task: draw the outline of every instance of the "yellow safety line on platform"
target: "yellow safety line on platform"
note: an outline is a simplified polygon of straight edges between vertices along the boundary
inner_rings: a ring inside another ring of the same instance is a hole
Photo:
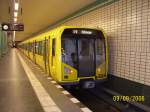
[[[35,76],[31,69],[29,68],[27,64],[21,56],[17,50],[16,49],[16,53],[17,53],[21,63],[28,77],[35,92],[45,112],[61,112],[61,111],[55,103],[51,98],[44,88]]]

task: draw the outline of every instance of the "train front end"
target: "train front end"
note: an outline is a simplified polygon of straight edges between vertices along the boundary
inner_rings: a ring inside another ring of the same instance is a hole
[[[62,65],[61,63],[62,69],[62,77],[63,85],[74,85],[79,84],[83,86],[85,88],[91,88],[95,87],[95,83],[103,81],[107,79],[107,68],[108,64],[107,51],[107,41],[104,34],[101,30],[88,29],[80,28],[68,28],[63,31],[61,39],[61,55]]]

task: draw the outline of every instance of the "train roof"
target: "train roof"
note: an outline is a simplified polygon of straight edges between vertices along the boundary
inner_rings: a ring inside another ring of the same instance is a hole
[[[59,26],[61,27],[57,27],[53,29],[47,31],[38,35],[32,37],[18,44],[20,44],[24,43],[35,40],[36,38],[36,40],[40,40],[46,37],[52,35],[50,36],[54,35],[52,36],[56,35],[56,32],[59,32],[65,29],[70,28],[85,28],[87,27],[72,26]],[[102,29],[98,28],[88,28],[86,29],[90,29],[102,31],[104,34],[105,35],[104,31]]]

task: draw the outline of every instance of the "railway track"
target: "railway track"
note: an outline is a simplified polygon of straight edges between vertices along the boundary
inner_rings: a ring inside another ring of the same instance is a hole
[[[128,102],[117,102],[113,101],[113,95],[117,95],[116,94],[106,88],[103,87],[101,88],[87,89],[73,88],[69,90],[68,91],[75,97],[79,100],[85,105],[89,108],[94,112],[150,112],[148,109],[145,109],[145,110],[138,107],[135,107],[137,106],[132,104],[134,103]]]
[[[118,109],[111,105],[106,102],[99,97],[98,97],[88,90],[84,89],[70,89],[69,92],[75,97],[79,100],[85,105],[89,108],[94,112],[120,112]]]

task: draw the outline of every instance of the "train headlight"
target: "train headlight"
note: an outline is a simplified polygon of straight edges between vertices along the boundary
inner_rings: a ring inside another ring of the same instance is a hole
[[[73,72],[73,71],[66,67],[64,67],[64,75],[72,74]]]
[[[101,69],[99,68],[97,70],[99,74],[101,71]]]
[[[102,67],[101,69],[100,67],[96,69],[96,76],[99,78],[103,77],[103,75],[102,70],[103,72]]]

